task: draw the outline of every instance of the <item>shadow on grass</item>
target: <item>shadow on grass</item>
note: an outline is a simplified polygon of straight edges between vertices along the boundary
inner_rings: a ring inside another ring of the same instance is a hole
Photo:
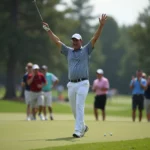
[[[23,141],[66,141],[75,142],[76,140],[76,138],[72,137],[61,137],[61,138],[47,139],[38,139],[24,140],[20,140]]]
[[[45,140],[48,141],[68,141],[75,142],[77,140],[73,137],[64,137],[60,138],[50,139]]]

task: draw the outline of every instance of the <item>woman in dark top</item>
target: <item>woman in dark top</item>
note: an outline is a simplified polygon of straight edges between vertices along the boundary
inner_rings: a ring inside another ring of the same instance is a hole
[[[147,88],[145,92],[145,107],[147,119],[150,123],[150,76],[148,76],[147,81]]]

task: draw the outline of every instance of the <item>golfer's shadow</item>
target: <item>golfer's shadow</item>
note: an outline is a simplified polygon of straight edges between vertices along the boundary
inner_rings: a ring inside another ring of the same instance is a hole
[[[63,138],[58,138],[50,139],[46,139],[46,141],[66,141],[75,142],[77,140],[73,137],[61,137]]]
[[[72,137],[63,137],[61,138],[47,139],[38,139],[24,140],[18,140],[21,141],[64,141],[75,142],[76,140],[76,138]]]

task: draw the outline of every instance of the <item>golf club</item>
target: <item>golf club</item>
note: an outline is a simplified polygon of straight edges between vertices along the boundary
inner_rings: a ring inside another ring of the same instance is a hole
[[[43,22],[43,19],[41,14],[36,3],[36,0],[33,0],[33,4],[34,3],[39,15],[42,22]]]

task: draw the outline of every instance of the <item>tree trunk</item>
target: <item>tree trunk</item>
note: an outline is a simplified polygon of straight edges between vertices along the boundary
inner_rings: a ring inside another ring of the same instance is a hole
[[[12,99],[16,97],[16,93],[15,80],[15,71],[16,61],[14,56],[10,53],[10,57],[7,63],[7,67],[6,78],[6,92],[4,98],[7,99]],[[13,51],[11,48],[10,51],[12,50]]]
[[[11,99],[16,97],[16,93],[15,80],[15,72],[17,61],[16,48],[18,47],[15,45],[19,44],[16,42],[14,45],[13,40],[11,40],[11,42],[9,44],[9,56],[7,64],[6,81],[6,92],[4,98],[7,99]],[[18,0],[11,0],[11,6],[12,6],[10,11],[11,13],[10,19],[12,22],[12,26],[13,26],[15,31],[17,32],[18,18],[17,19],[18,13]],[[17,34],[18,33],[14,34],[13,38],[17,40]]]

